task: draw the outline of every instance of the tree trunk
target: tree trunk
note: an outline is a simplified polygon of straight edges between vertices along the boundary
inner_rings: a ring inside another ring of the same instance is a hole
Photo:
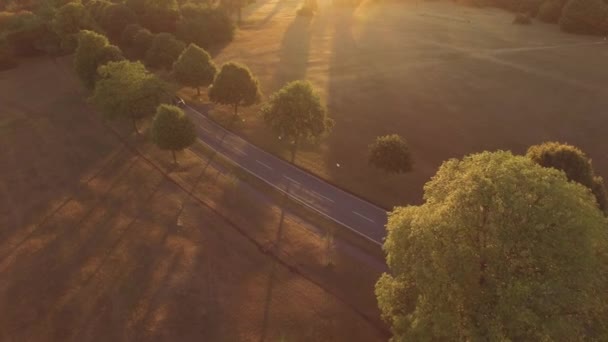
[[[291,161],[293,163],[295,163],[295,159],[297,150],[299,143],[299,137],[298,135],[295,139],[292,150],[292,154]]]
[[[139,134],[139,131],[136,123],[136,119],[134,118],[132,118],[132,123],[134,130],[137,133],[135,134]]]
[[[172,154],[174,162],[174,164],[177,164],[177,162],[175,150],[172,150]]]

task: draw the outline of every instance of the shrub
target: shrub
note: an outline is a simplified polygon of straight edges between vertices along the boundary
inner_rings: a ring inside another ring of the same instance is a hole
[[[513,22],[514,24],[527,25],[531,24],[531,20],[529,16],[525,14],[518,13],[515,17]]]
[[[558,22],[562,12],[563,5],[561,1],[557,0],[546,0],[541,6],[539,10],[538,17],[542,21],[550,23],[554,23]]]
[[[195,44],[207,50],[212,46],[225,44],[229,42],[233,39],[235,27],[226,13],[226,12],[219,9],[193,5],[189,4],[182,8],[182,19],[178,22],[176,34],[179,39],[189,44]]]
[[[411,171],[413,166],[413,163],[409,147],[405,139],[396,134],[395,134],[378,137],[369,147],[369,164],[390,173],[405,173]]]
[[[564,7],[562,11],[562,15],[559,22],[561,29],[566,32],[586,34],[603,34],[608,33],[608,4],[607,4],[601,0],[570,0]]]
[[[151,67],[158,68],[165,68],[169,70],[185,48],[185,44],[181,41],[177,40],[172,34],[163,32],[154,36],[150,47],[146,53],[145,58],[146,64]]]

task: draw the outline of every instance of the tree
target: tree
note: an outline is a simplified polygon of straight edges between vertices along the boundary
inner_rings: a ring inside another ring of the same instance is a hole
[[[559,23],[562,30],[573,33],[592,34],[604,34],[608,33],[608,3],[601,0],[569,0],[562,9],[561,16]]]
[[[79,33],[78,40],[78,46],[74,58],[74,67],[77,74],[86,87],[92,89],[94,85],[101,54],[102,51],[109,43],[106,37],[93,31],[84,30]]]
[[[196,139],[196,131],[193,123],[187,115],[178,107],[170,105],[160,105],[157,110],[152,124],[151,133],[152,140],[160,149],[171,150],[175,164],[177,163],[175,152],[183,150],[194,143]]]
[[[160,33],[155,35],[150,46],[150,47],[146,53],[145,58],[146,64],[155,68],[165,68],[169,69],[177,59],[185,48],[185,44],[177,39],[170,33]]]
[[[261,95],[257,80],[245,65],[230,62],[223,65],[215,79],[209,90],[209,97],[212,102],[225,105],[232,105],[234,109],[234,116],[238,115],[238,106],[249,106],[259,102]]]
[[[134,35],[133,46],[134,53],[138,58],[143,59],[150,48],[151,47],[154,36],[148,29],[142,29]]]
[[[136,123],[138,119],[154,114],[157,107],[161,104],[169,101],[167,87],[157,76],[149,72],[141,62],[119,61],[121,62],[111,62],[99,68],[100,78],[97,82],[91,100],[101,111],[106,119],[112,120],[119,118],[130,119],[136,132],[138,131]]]
[[[579,184],[570,182],[559,171],[538,166],[527,158],[506,152],[483,153],[445,162],[434,177],[425,186],[424,204],[395,209],[390,215],[384,247],[390,274],[383,274],[376,285],[376,294],[383,316],[391,325],[395,341],[460,340],[482,341],[605,340],[608,336],[604,318],[607,313],[608,226],[587,190]]]
[[[173,67],[173,75],[180,84],[196,88],[199,96],[200,96],[200,86],[207,86],[212,83],[217,72],[217,68],[211,59],[210,55],[203,49],[191,43],[182,53],[174,64]]]
[[[70,2],[59,8],[55,16],[53,23],[54,30],[63,38],[64,37],[77,34],[82,29],[90,28],[90,20],[84,6],[80,3],[76,2]]]
[[[105,8],[100,23],[101,26],[108,36],[114,38],[118,38],[123,31],[129,24],[133,24],[137,22],[137,15],[128,7],[124,4],[120,3],[115,3]]]
[[[266,124],[281,137],[294,142],[292,155],[292,159],[295,158],[295,154],[300,140],[303,139],[311,141],[315,140],[330,131],[333,125],[333,120],[328,117],[326,108],[321,102],[319,95],[315,92],[311,84],[305,81],[294,81],[289,83],[270,97],[269,101],[262,107],[261,113]]]
[[[144,9],[142,19],[142,24],[153,32],[157,33],[162,32],[168,32],[172,33],[175,32],[176,24],[180,16],[178,4],[176,0],[145,0]],[[136,13],[137,10],[133,9]]]
[[[369,156],[369,163],[376,167],[391,173],[405,173],[412,170],[413,163],[407,142],[400,136],[396,134],[389,135],[378,137],[374,143],[369,146],[370,155]]]
[[[131,24],[127,26],[126,26],[122,32],[121,35],[120,42],[121,46],[127,48],[131,48],[134,46],[135,42],[135,37],[143,28],[138,24]]]
[[[582,151],[576,147],[571,145],[554,142],[546,142],[546,143],[531,146],[527,151],[526,156],[543,167],[549,167],[564,171],[568,179],[583,185],[592,191],[601,210],[608,213],[607,197],[602,178],[595,175],[591,159]]]
[[[233,39],[235,27],[226,12],[220,9],[207,6],[198,6],[189,3],[182,7],[182,18],[177,24],[176,35],[183,41],[187,43],[193,43],[203,48],[208,49],[213,46],[225,44],[229,42]]]

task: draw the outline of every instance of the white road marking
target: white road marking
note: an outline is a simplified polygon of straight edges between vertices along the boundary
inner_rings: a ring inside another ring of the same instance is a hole
[[[256,162],[265,167],[269,169],[269,170],[273,170],[272,167],[268,166],[268,165],[256,159]]]
[[[352,211],[355,215],[360,216],[360,217],[373,223],[374,223],[376,222],[371,219],[355,211]]]
[[[318,197],[322,199],[326,200],[332,203],[335,203],[335,201],[329,198],[314,191],[309,191],[309,193],[316,197]]]
[[[284,177],[293,183],[298,184],[296,185],[301,185],[301,183],[285,175],[284,176]]]
[[[342,189],[332,185],[314,175],[304,171],[288,162],[285,161],[265,151],[253,144],[250,144],[250,147],[259,151],[264,154],[279,160],[281,162],[292,169],[310,178],[311,179],[330,187],[337,191],[350,197],[371,207],[373,207],[383,214],[387,214],[387,211],[379,206],[364,199],[356,196]],[[199,114],[202,119],[210,123],[210,124],[227,133],[230,135],[242,140],[239,136],[232,133],[225,128],[218,124],[213,121],[204,114],[190,106],[186,106],[193,112]],[[331,217],[329,217],[333,220],[337,222],[342,225],[346,225],[343,223],[338,221]],[[262,178],[255,174],[253,174],[259,178]],[[349,229],[354,230],[350,227],[347,226]],[[251,171],[244,168],[251,173]],[[206,145],[211,146],[206,143]]]

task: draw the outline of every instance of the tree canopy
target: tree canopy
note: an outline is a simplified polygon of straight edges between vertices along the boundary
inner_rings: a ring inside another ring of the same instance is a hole
[[[527,151],[526,156],[542,166],[553,168],[564,171],[568,179],[583,185],[592,191],[601,210],[608,213],[607,197],[602,178],[595,175],[591,160],[583,151],[572,145],[555,142],[546,142],[546,143],[531,146]]]
[[[106,7],[100,20],[100,25],[110,38],[119,38],[123,31],[128,25],[136,23],[138,19],[136,14],[128,7],[122,3],[115,3]]]
[[[173,67],[173,75],[177,81],[182,85],[196,88],[199,95],[200,95],[200,87],[210,85],[213,81],[217,72],[217,68],[211,59],[211,56],[203,49],[191,43],[182,53],[174,64]]]
[[[167,90],[167,86],[155,75],[147,71],[144,65],[139,62],[122,61],[118,62],[111,62],[100,68],[100,74],[101,78],[97,81],[91,101],[98,107],[107,119],[123,118],[132,120],[135,130],[137,130],[135,123],[138,119],[154,114],[156,109],[161,103],[165,103],[170,100]]]
[[[289,83],[270,97],[270,98],[260,111],[266,124],[281,137],[295,142],[295,146],[301,139],[312,141],[320,137],[331,129],[333,125],[333,120],[328,117],[326,108],[321,102],[319,95],[315,92],[311,84],[305,81],[294,81]]]
[[[209,97],[212,102],[227,105],[232,105],[234,108],[234,114],[237,115],[239,106],[249,106],[259,102],[261,95],[257,80],[246,66],[236,63],[230,62],[223,65],[209,90]]]
[[[143,4],[142,25],[156,33],[163,32],[168,32],[172,33],[175,32],[176,24],[180,16],[179,6],[176,0],[146,0]],[[137,13],[140,5],[135,1],[130,1],[131,5],[130,7]]]
[[[70,2],[60,7],[56,13],[53,21],[53,25],[56,32],[62,37],[69,35],[77,34],[82,29],[90,28],[90,20],[84,6],[80,3],[76,2]]]
[[[85,86],[91,89],[93,88],[97,77],[97,70],[99,66],[111,61],[117,61],[123,59],[120,49],[116,46],[110,45],[106,37],[93,31],[84,30],[79,33],[78,44],[74,58],[74,67],[77,74]]]
[[[514,156],[509,152],[483,153],[445,162],[431,181],[425,185],[424,204],[395,209],[390,215],[384,247],[391,273],[382,275],[376,286],[377,299],[384,318],[391,324],[395,341],[446,340],[528,341],[557,340],[578,341],[588,339],[604,340],[608,337],[606,324],[608,285],[608,223],[596,206],[591,195],[582,185],[570,181],[560,171],[541,167],[523,156]]]
[[[196,5],[188,3],[182,7],[182,17],[177,24],[176,33],[177,37],[187,43],[193,43],[208,50],[210,47],[228,43],[233,39],[235,27],[226,12],[220,9],[207,6]]]
[[[185,48],[185,44],[175,38],[171,33],[162,33],[156,34],[152,40],[150,47],[146,53],[145,58],[146,64],[152,67],[170,69]]]
[[[408,144],[402,137],[396,134],[378,137],[369,147],[369,162],[370,164],[387,172],[394,173],[404,173],[412,170],[413,163]]]
[[[174,162],[178,163],[174,152],[182,150],[193,144],[196,139],[196,132],[194,124],[186,114],[178,107],[170,105],[160,105],[157,110],[152,124],[151,133],[152,140],[159,148],[172,151]]]
[[[142,28],[134,35],[133,40],[133,46],[132,46],[134,54],[139,58],[142,59],[145,57],[147,52],[151,47],[154,36],[148,29]]]

